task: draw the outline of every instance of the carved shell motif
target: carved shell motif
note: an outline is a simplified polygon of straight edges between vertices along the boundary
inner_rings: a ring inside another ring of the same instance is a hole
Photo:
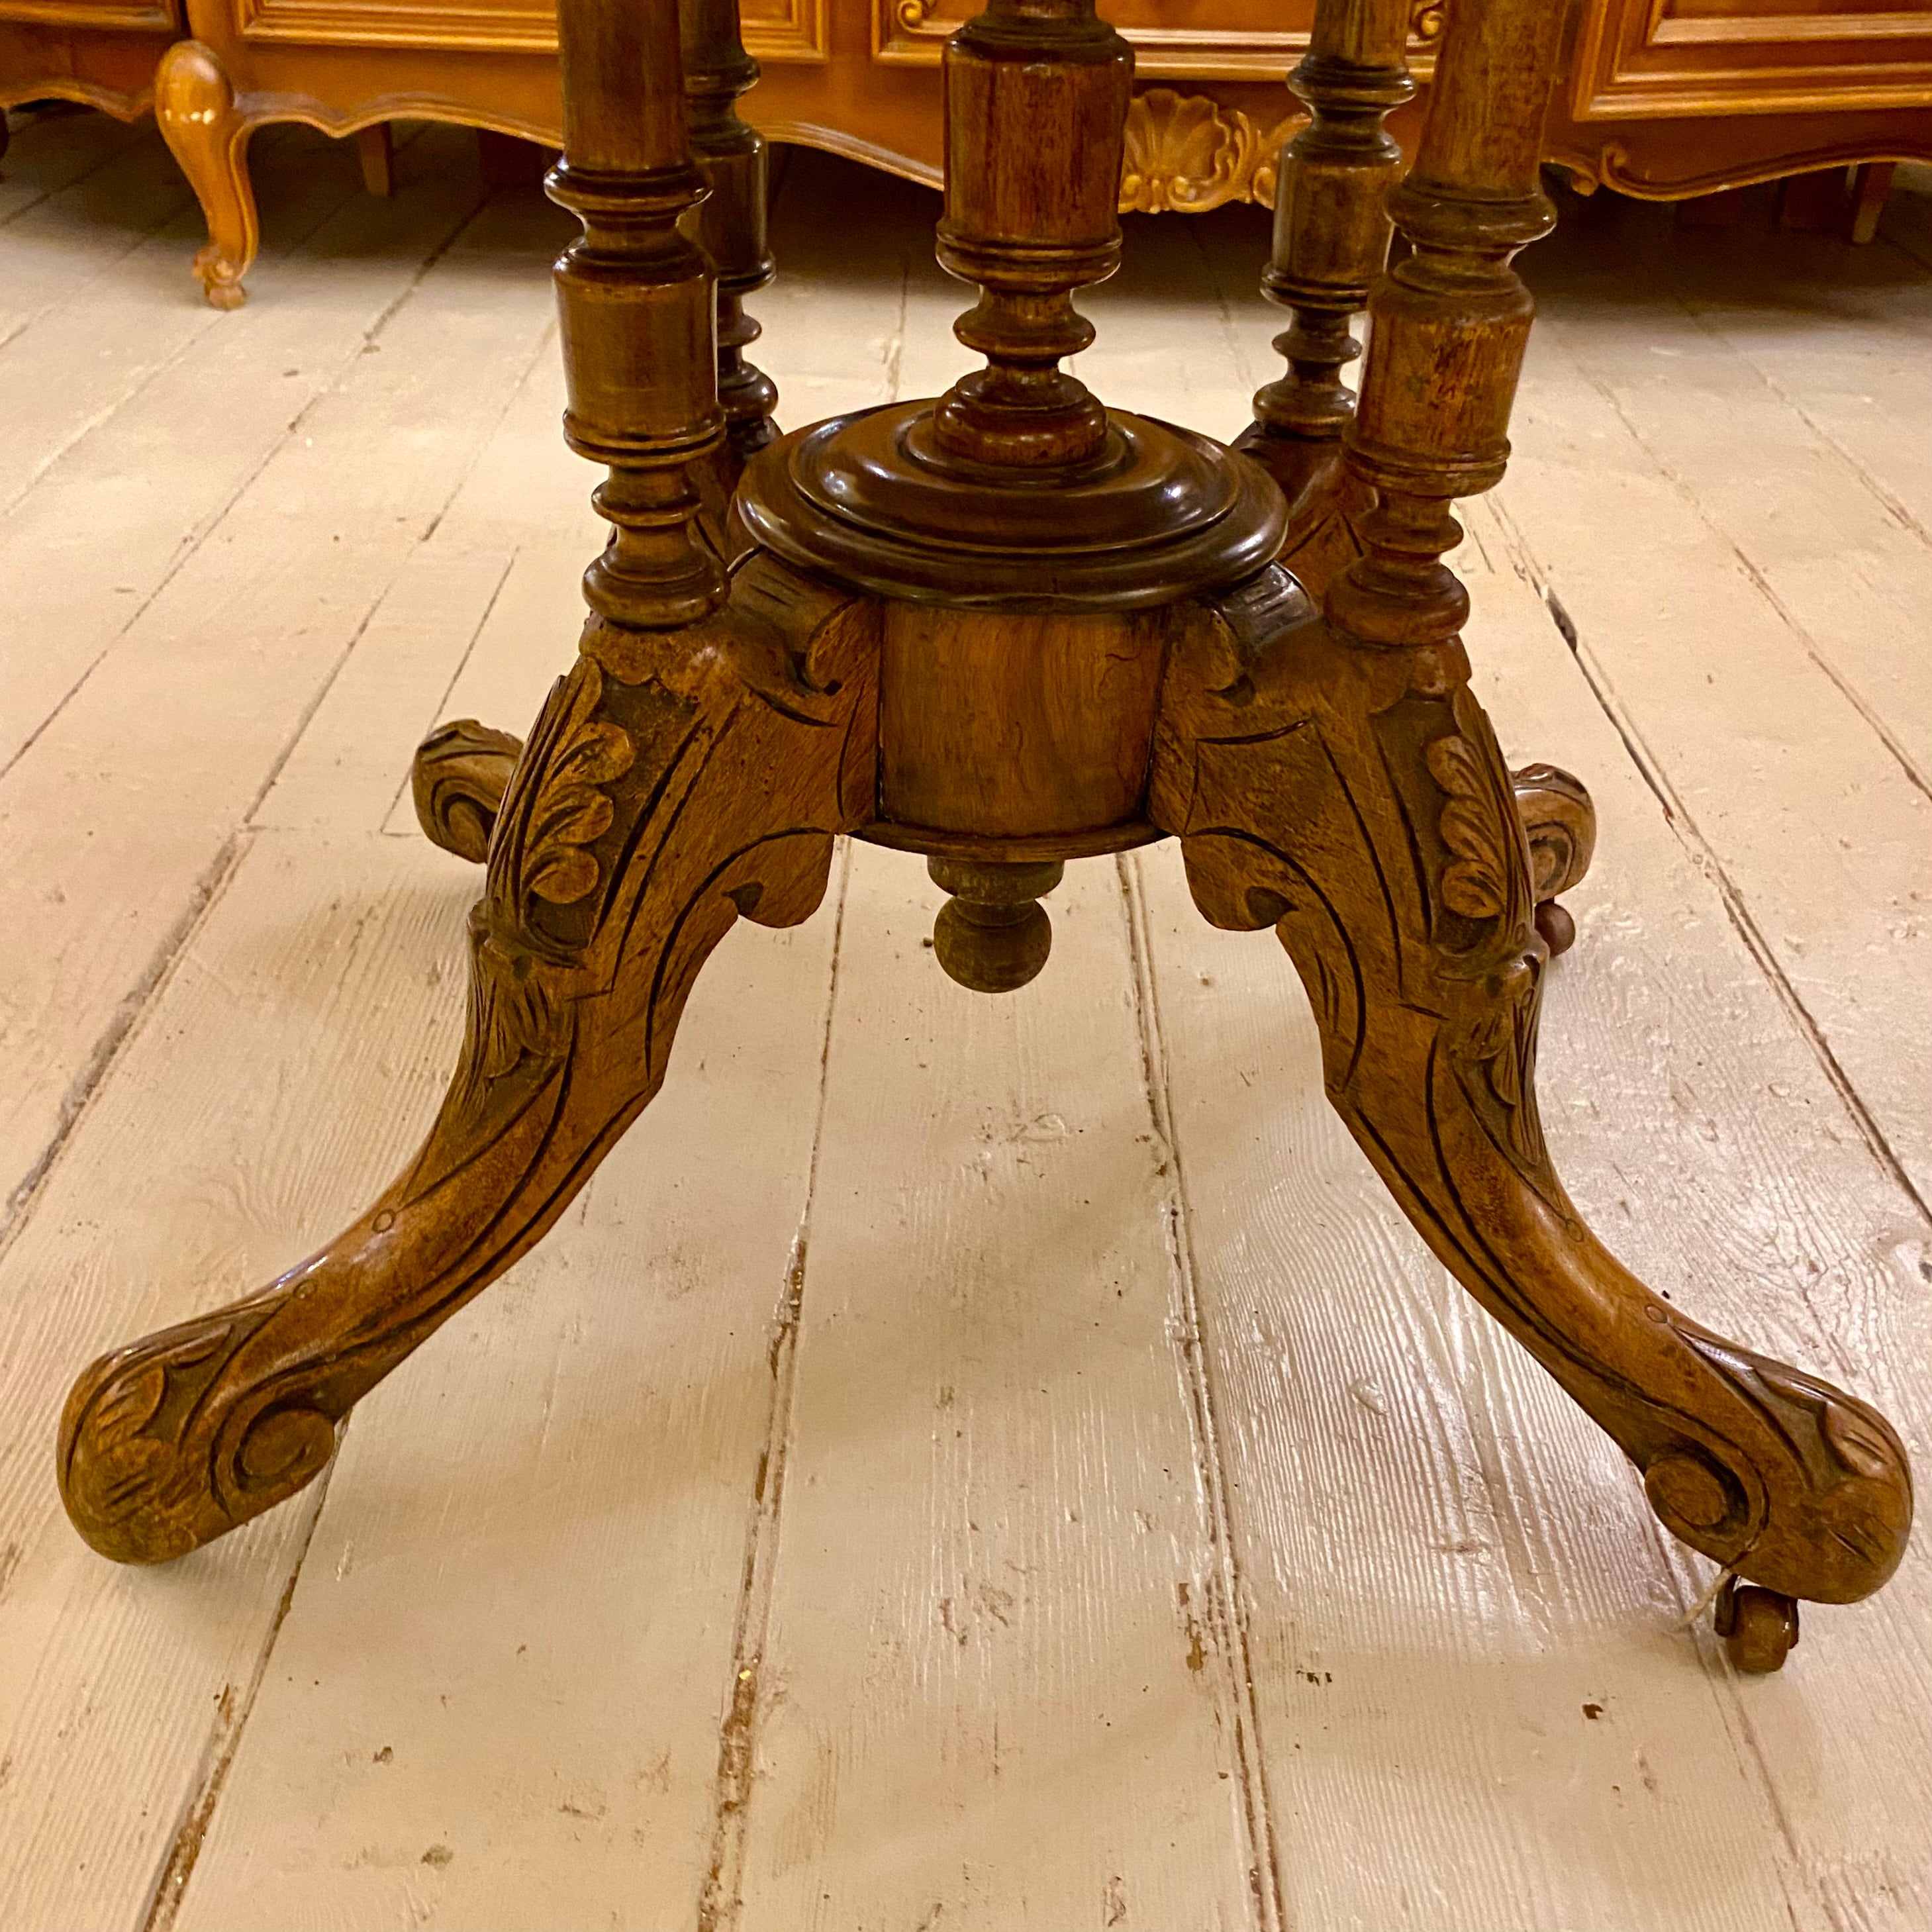
[[[1264,133],[1244,111],[1222,105],[1210,98],[1155,87],[1134,97],[1128,115],[1119,208],[1122,212],[1203,212],[1232,201],[1256,202],[1272,207],[1278,154],[1284,142],[1305,122],[1306,116],[1292,113]]]

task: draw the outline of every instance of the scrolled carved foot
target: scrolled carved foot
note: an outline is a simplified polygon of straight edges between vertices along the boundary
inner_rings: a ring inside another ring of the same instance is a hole
[[[298,1269],[261,1297],[167,1329],[99,1359],[77,1379],[65,1403],[58,1439],[61,1491],[76,1528],[98,1552],[124,1563],[157,1563],[184,1554],[303,1487],[326,1467],[336,1444],[332,1416],[303,1402],[280,1403],[272,1370],[250,1359],[250,1343],[288,1302],[304,1270]],[[220,1405],[218,1424],[211,1430],[200,1418],[205,1400],[219,1384],[238,1380],[249,1394]]]
[[[1729,1577],[1720,1586],[1714,1606],[1714,1627],[1734,1668],[1745,1674],[1766,1674],[1781,1669],[1790,1652],[1801,1639],[1798,1603],[1791,1597]]]
[[[418,824],[433,844],[473,862],[484,862],[496,816],[524,746],[520,739],[466,718],[440,724],[422,742],[412,761],[411,789]]]
[[[1593,856],[1597,832],[1594,804],[1582,783],[1570,773],[1551,765],[1538,763],[1512,772],[1511,785],[1529,849],[1536,927],[1552,957],[1566,952],[1575,940],[1574,921],[1558,898],[1582,881]]]
[[[1538,889],[1510,817],[1519,796],[1473,694],[1460,645],[1366,652],[1327,630],[1300,599],[1262,583],[1228,598],[1171,657],[1151,806],[1155,823],[1180,835],[1194,898],[1213,923],[1238,930],[1274,926],[1306,986],[1320,1028],[1329,1097],[1421,1234],[1444,1264],[1629,1455],[1659,1520],[1682,1540],[1775,1598],[1850,1602],[1880,1587],[1903,1556],[1913,1511],[1910,1469],[1899,1438],[1875,1410],[1807,1371],[1756,1354],[1701,1328],[1633,1276],[1592,1234],[1553,1171],[1537,1112],[1534,1070],[1540,985],[1548,953],[1533,921]],[[1762,1603],[1742,1599],[1748,1654],[1768,1656]],[[1587,860],[1587,844],[1571,838],[1568,866]]]
[[[325,1467],[349,1408],[439,1326],[538,1241],[662,1084],[676,1022],[704,959],[740,915],[777,927],[806,918],[824,896],[835,837],[870,816],[876,766],[876,613],[758,559],[742,572],[728,611],[686,632],[626,632],[592,621],[575,668],[552,691],[502,802],[482,898],[472,912],[470,1012],[461,1057],[430,1137],[406,1170],[352,1227],[259,1294],[113,1351],[79,1377],[63,1414],[57,1468],[64,1501],[80,1534],[106,1556],[147,1563],[179,1556],[292,1496]]]

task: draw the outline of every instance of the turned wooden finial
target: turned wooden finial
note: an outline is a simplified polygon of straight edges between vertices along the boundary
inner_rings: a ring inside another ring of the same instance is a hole
[[[1052,944],[1052,921],[1039,901],[1060,884],[1064,868],[1060,862],[970,861],[941,856],[928,860],[928,874],[950,896],[936,917],[933,936],[935,955],[949,977],[969,990],[992,993],[1016,990],[1037,976],[1048,957]]]
[[[592,502],[614,529],[611,543],[584,576],[586,601],[606,622],[633,629],[670,628],[698,620],[722,606],[728,591],[722,568],[694,532],[699,503],[691,466],[713,459],[724,434],[716,361],[713,270],[679,224],[707,191],[689,150],[676,0],[560,0],[560,38],[565,103],[565,156],[548,178],[550,196],[579,215],[585,233],[566,250],[555,269],[568,398],[564,430],[572,449],[610,468]]]
[[[1098,456],[1106,442],[1106,414],[1083,384],[1058,365],[1094,340],[1094,326],[1072,308],[1072,291],[1106,279],[1118,266],[1121,240],[1116,207],[1134,59],[1129,44],[1096,14],[1093,0],[993,0],[950,38],[945,54],[946,191],[936,254],[943,268],[981,288],[980,302],[955,325],[959,340],[988,358],[988,367],[962,380],[938,406],[934,440],[946,455],[981,464],[1034,466],[1076,465]]]
[[[776,384],[743,353],[760,336],[760,326],[743,308],[743,298],[770,284],[774,272],[767,232],[767,156],[764,140],[738,116],[735,104],[759,79],[759,68],[743,47],[737,0],[684,0],[680,9],[683,64],[693,150],[710,192],[698,212],[696,236],[717,274],[718,390],[734,456],[740,464],[773,440],[777,432],[770,413],[778,400]]]
[[[1286,375],[1259,390],[1253,401],[1261,437],[1330,439],[1340,435],[1354,408],[1340,371],[1360,352],[1348,327],[1386,262],[1390,234],[1385,197],[1402,170],[1402,152],[1383,127],[1386,115],[1412,98],[1414,89],[1403,58],[1412,11],[1409,0],[1318,0],[1308,52],[1288,79],[1290,88],[1308,106],[1311,118],[1286,148],[1280,170],[1270,262],[1263,277],[1263,293],[1292,313],[1292,324],[1273,344],[1288,363]]]
[[[1367,551],[1331,584],[1325,605],[1331,621],[1364,643],[1396,646],[1445,644],[1456,636],[1468,613],[1468,595],[1441,558],[1462,536],[1448,503],[1493,487],[1503,475],[1508,454],[1508,424],[1534,304],[1512,265],[1517,252],[1553,226],[1555,209],[1539,184],[1542,129],[1555,64],[1562,11],[1548,0],[1459,0],[1450,7],[1414,166],[1389,196],[1388,211],[1412,251],[1377,283],[1370,299],[1371,341],[1357,410],[1346,437],[1349,466],[1378,494],[1378,506],[1358,526]]]

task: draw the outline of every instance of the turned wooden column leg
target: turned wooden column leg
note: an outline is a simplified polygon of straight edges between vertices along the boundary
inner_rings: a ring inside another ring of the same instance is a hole
[[[1796,1598],[1850,1602],[1880,1587],[1902,1556],[1912,1511],[1909,1464],[1897,1435],[1874,1410],[1809,1372],[1755,1354],[1697,1324],[1686,1291],[1666,1303],[1631,1275],[1592,1234],[1553,1172],[1538,1119],[1534,1078],[1539,992],[1548,950],[1534,930],[1534,886],[1508,774],[1456,652],[1366,653],[1330,632],[1282,578],[1232,604],[1174,656],[1166,689],[1154,802],[1156,822],[1180,835],[1193,896],[1214,924],[1239,930],[1274,926],[1306,986],[1320,1028],[1329,1098],[1437,1257],[1630,1456],[1657,1516],[1672,1532],[1756,1587],[1726,1593],[1724,1634],[1742,1668],[1775,1668],[1796,1631]]]
[[[1236,446],[1269,470],[1288,500],[1291,521],[1281,560],[1318,598],[1334,573],[1359,553],[1351,524],[1369,506],[1369,493],[1343,472],[1340,438],[1353,413],[1353,399],[1340,377],[1360,350],[1349,328],[1386,260],[1391,233],[1385,197],[1402,168],[1401,151],[1382,124],[1415,92],[1403,58],[1413,8],[1409,0],[1318,0],[1308,51],[1288,81],[1312,117],[1282,154],[1275,203],[1273,250],[1262,286],[1267,298],[1289,310],[1291,326],[1274,342],[1287,369],[1254,396],[1255,422]]]
[[[776,271],[767,241],[767,152],[764,138],[737,116],[736,100],[756,82],[760,70],[743,48],[736,0],[682,0],[679,9],[691,148],[705,184],[694,232],[716,274],[717,387],[727,434],[690,471],[699,496],[698,524],[713,551],[728,559],[742,552],[742,538],[730,518],[730,504],[744,464],[776,437],[776,385],[746,356],[762,329],[744,308],[744,298],[770,284]],[[419,824],[433,843],[479,863],[520,744],[513,736],[469,718],[441,724],[420,746],[412,764],[412,789]]]
[[[767,148],[762,136],[738,116],[735,103],[759,78],[759,68],[742,46],[738,0],[680,0],[683,50],[692,148],[710,193],[698,212],[697,238],[717,274],[718,389],[728,425],[723,494],[728,500],[744,463],[776,438],[776,385],[745,355],[761,333],[760,324],[745,311],[743,299],[770,283],[776,269],[769,248]]]
[[[210,236],[192,265],[209,304],[225,310],[239,308],[247,298],[242,280],[254,259],[259,244],[259,221],[245,160],[251,127],[236,110],[232,84],[217,54],[198,40],[176,41],[164,53],[158,70],[154,97],[156,118],[168,146],[197,195]]]

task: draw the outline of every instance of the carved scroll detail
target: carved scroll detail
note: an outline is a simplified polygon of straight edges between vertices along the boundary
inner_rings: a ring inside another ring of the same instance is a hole
[[[1573,890],[1586,876],[1594,855],[1597,820],[1593,802],[1582,782],[1566,771],[1544,763],[1520,767],[1511,772],[1511,783],[1528,847],[1534,896],[1540,902],[1551,900]]]
[[[516,736],[464,718],[440,725],[420,744],[412,764],[412,793],[418,823],[433,844],[472,862],[482,863],[503,796],[523,746]]]
[[[1263,131],[1244,111],[1223,105],[1208,97],[1154,87],[1136,95],[1130,106],[1119,206],[1121,212],[1204,212],[1232,201],[1253,202],[1272,207],[1279,151],[1307,117],[1292,113]]]

